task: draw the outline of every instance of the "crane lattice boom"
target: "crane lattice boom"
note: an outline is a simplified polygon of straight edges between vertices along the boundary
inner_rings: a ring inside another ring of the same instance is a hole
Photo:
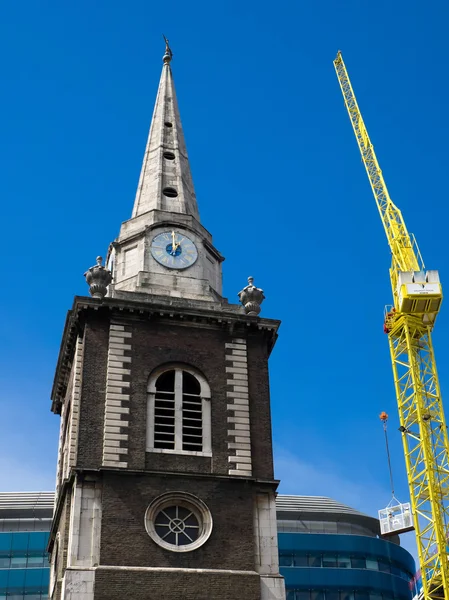
[[[391,200],[373,147],[359,109],[340,51],[333,61],[345,102],[392,254],[390,275],[395,307],[386,314],[385,330],[388,335],[398,407],[412,509],[413,523],[416,533],[425,600],[441,598],[449,600],[449,558],[447,537],[449,530],[449,444],[431,336],[431,331],[442,300],[441,287],[437,271],[426,271],[416,244],[407,229],[400,211]]]

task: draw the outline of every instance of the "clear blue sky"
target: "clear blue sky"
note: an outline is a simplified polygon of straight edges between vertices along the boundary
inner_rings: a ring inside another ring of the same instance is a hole
[[[382,332],[383,305],[390,302],[388,249],[331,62],[341,48],[393,199],[402,209],[410,229],[417,235],[427,266],[439,269],[444,282],[449,280],[447,177],[449,155],[447,2],[379,1],[375,6],[362,0],[309,2],[286,1],[162,2],[105,0],[69,2],[18,0],[0,6],[0,53],[2,57],[0,116],[2,291],[0,298],[0,490],[53,488],[59,419],[50,413],[49,395],[65,316],[74,296],[88,293],[82,274],[117,235],[121,221],[129,219],[161,68],[162,32],[170,38],[174,52],[173,70],[202,219],[224,256],[224,293],[232,302],[250,274],[267,295],[262,315],[283,320],[279,340],[271,360],[272,407],[277,470],[283,493],[328,495],[372,514],[391,499],[379,411],[391,413],[391,444],[398,497],[408,499],[387,341]],[[434,336],[443,392],[449,404],[448,350],[449,308],[444,307]]]

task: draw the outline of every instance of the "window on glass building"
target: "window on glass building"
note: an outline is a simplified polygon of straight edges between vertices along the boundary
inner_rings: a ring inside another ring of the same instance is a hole
[[[30,532],[13,531],[0,533],[0,600],[48,600],[48,560],[46,550],[49,532],[32,531]]]
[[[372,570],[378,570],[378,563],[377,559],[376,559],[368,557],[366,559],[366,568]]]
[[[333,589],[327,590],[302,590],[297,589],[291,590],[287,589],[286,598],[288,600],[395,600],[392,595],[387,593],[383,594],[376,592],[372,592],[368,590],[337,590]]]
[[[379,571],[381,571],[386,573],[390,573],[391,572],[391,568],[390,563],[387,562],[387,561],[380,559],[379,558],[378,565]]]
[[[336,555],[324,554],[322,560],[322,566],[325,567],[337,567],[337,555],[335,554]]]
[[[296,555],[296,553],[293,557],[293,566],[298,567],[307,567],[308,565],[308,556],[306,555]]]
[[[351,560],[349,556],[342,555],[338,555],[338,567],[341,568],[351,568]]]
[[[308,566],[311,567],[321,567],[322,565],[322,558],[321,554],[310,554],[308,557]]]
[[[355,556],[351,557],[351,564],[352,568],[362,569],[366,569],[366,559],[363,557],[353,557]]]
[[[363,556],[352,556],[341,554],[322,553],[318,552],[308,554],[291,552],[287,553],[281,551],[280,556],[280,567],[287,567],[310,568],[328,568],[351,569],[365,569],[379,571],[392,574],[400,577],[405,580],[410,581],[413,575],[405,571],[387,560],[383,557]],[[342,600],[355,600],[353,599],[339,599]]]
[[[281,554],[279,558],[279,565],[288,567],[293,566],[293,554]]]

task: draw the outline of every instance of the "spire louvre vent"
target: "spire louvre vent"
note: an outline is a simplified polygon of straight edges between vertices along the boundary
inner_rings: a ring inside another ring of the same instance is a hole
[[[174,160],[175,158],[175,154],[172,152],[166,151],[163,153],[163,157],[168,160]]]
[[[166,197],[173,198],[178,196],[178,194],[177,190],[171,187],[167,187],[163,189],[163,193]]]
[[[172,128],[173,126],[173,124],[171,122],[167,121],[163,123],[165,124],[164,125],[169,128]]]

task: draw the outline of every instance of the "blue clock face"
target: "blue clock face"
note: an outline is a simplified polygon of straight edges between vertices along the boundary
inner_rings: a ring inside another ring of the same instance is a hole
[[[194,242],[185,235],[174,231],[160,233],[153,238],[151,245],[151,251],[152,255],[159,263],[168,268],[175,269],[184,269],[189,267],[194,264],[198,257],[198,253]]]

